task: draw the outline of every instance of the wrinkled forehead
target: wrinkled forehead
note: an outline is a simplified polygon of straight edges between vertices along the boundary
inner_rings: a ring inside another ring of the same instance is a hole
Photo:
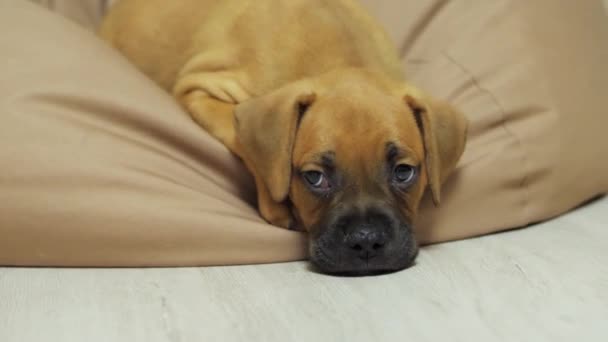
[[[388,157],[387,153],[397,153],[397,157],[408,158],[415,162],[422,160],[424,151],[421,135],[412,112],[405,103],[395,98],[378,96],[370,98],[345,97],[319,98],[304,115],[297,133],[293,156],[296,165],[312,161],[320,161],[322,155],[329,153],[333,155],[334,162],[342,165],[356,167],[375,166]]]

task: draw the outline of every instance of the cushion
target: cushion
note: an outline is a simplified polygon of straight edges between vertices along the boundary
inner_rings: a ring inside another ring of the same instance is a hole
[[[113,0],[33,0],[29,0],[45,7],[72,20],[87,29],[93,31],[97,28],[101,21],[104,13]]]
[[[185,266],[254,263],[300,260],[306,257],[306,235],[266,225],[255,210],[252,181],[239,161],[191,121],[171,98],[91,33],[62,18],[27,2],[0,3],[0,52],[6,62],[0,64],[0,233],[0,265],[106,266]],[[600,98],[608,77],[603,61],[608,59],[608,27],[599,0],[553,5],[551,0],[472,2],[430,0],[426,1],[364,0],[365,4],[386,26],[400,48],[411,82],[458,106],[471,120],[467,149],[458,168],[443,189],[441,206],[435,208],[427,197],[423,203],[417,233],[424,244],[482,235],[554,217],[608,190],[608,163],[605,159],[608,143],[601,132],[608,122]]]
[[[239,161],[220,144],[203,132],[176,104],[172,99],[94,35],[51,13],[27,2],[0,2],[0,52],[2,56],[0,96],[0,265],[116,266],[210,265],[273,262],[306,258],[306,237],[302,234],[268,225],[259,216],[252,203],[254,196],[252,181]]]

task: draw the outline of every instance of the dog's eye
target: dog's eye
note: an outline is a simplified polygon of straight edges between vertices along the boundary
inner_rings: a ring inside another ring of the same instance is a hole
[[[322,172],[318,171],[306,171],[302,173],[303,177],[308,184],[310,186],[315,189],[322,190],[327,190],[330,186],[328,181],[326,177]]]
[[[393,177],[394,181],[400,185],[408,185],[412,183],[415,179],[416,175],[416,168],[412,166],[404,164],[400,164],[395,167],[393,173]]]

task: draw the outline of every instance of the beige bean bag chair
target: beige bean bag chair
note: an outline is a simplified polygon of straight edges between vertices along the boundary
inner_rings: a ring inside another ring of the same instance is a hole
[[[0,265],[110,266],[181,266],[279,262],[306,258],[306,235],[270,226],[255,211],[252,181],[239,161],[191,121],[173,100],[91,33],[107,4],[100,1],[39,1],[43,6],[15,0],[0,3]],[[423,244],[470,237],[522,226],[554,217],[608,190],[608,116],[605,96],[608,85],[608,25],[600,0],[576,1],[560,0],[426,1],[364,0],[365,5],[380,18],[397,43],[412,82],[459,107],[471,119],[468,146],[456,173],[447,181],[439,209],[428,198],[423,205],[418,235]]]

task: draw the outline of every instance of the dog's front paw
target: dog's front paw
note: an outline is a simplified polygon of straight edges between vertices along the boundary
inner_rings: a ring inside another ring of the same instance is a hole
[[[262,217],[268,222],[273,225],[284,228],[292,230],[297,230],[297,222],[293,217],[287,205],[279,203],[271,202],[267,202],[263,203],[259,203],[259,210]]]
[[[272,215],[262,215],[269,223],[273,225],[291,230],[297,230],[297,224],[295,220],[294,220],[289,212],[285,213],[281,213],[273,212]]]

